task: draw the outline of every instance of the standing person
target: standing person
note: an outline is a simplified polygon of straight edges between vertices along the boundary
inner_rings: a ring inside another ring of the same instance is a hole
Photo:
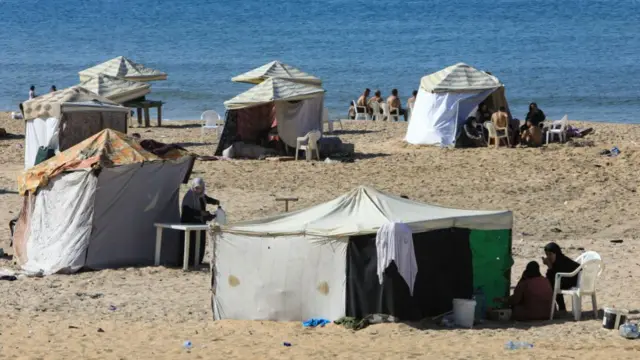
[[[494,300],[506,303],[513,309],[512,316],[512,320],[521,321],[547,320],[553,299],[553,290],[550,285],[548,280],[541,275],[539,264],[535,261],[530,261],[527,265],[513,293],[510,297],[500,299],[500,298]]]
[[[37,97],[36,93],[35,92],[35,86],[31,85],[33,86],[30,86],[29,97],[29,99],[33,99]]]
[[[387,99],[387,104],[389,108],[389,112],[391,115],[395,115],[395,114],[404,116],[405,121],[408,121],[407,116],[405,109],[402,108],[401,102],[398,95],[398,90],[394,88],[391,92],[391,97],[390,95]]]
[[[50,89],[50,92],[56,92],[57,90],[57,89],[55,85],[52,85]]]
[[[183,197],[182,206],[181,223],[192,224],[205,224],[216,217],[205,209],[207,204],[220,205],[219,200],[206,196],[204,180],[200,178],[196,178],[192,180],[191,187]],[[204,255],[206,244],[206,231],[200,231],[200,259],[197,260],[201,262]],[[180,250],[178,253],[179,258],[178,263],[182,265],[184,250],[184,242],[181,242]],[[189,254],[189,263],[193,262],[195,255],[195,245],[190,247]],[[189,241],[192,240],[190,234]]]
[[[556,243],[552,242],[544,247],[546,257],[541,258],[543,262],[548,268],[546,276],[551,285],[552,289],[555,287],[555,275],[558,273],[570,273],[577,269],[580,265],[563,254],[561,248]],[[562,278],[560,288],[565,290],[577,286],[578,275],[570,278]],[[566,311],[566,307],[563,295],[559,293],[555,299],[558,306],[558,311]]]

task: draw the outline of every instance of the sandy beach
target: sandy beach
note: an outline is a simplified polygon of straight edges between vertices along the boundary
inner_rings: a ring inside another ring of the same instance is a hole
[[[230,222],[271,215],[284,211],[282,203],[276,203],[275,196],[292,195],[301,199],[291,207],[295,210],[329,200],[361,184],[433,204],[467,209],[508,209],[514,211],[513,251],[514,257],[513,280],[517,280],[527,262],[543,257],[542,246],[551,240],[559,243],[572,258],[585,249],[600,252],[607,266],[598,283],[598,307],[617,307],[632,310],[638,318],[640,285],[640,252],[637,225],[639,214],[640,126],[571,121],[571,126],[594,128],[595,132],[582,139],[538,148],[516,148],[446,149],[411,146],[402,141],[407,123],[347,121],[337,135],[345,142],[355,144],[356,158],[354,163],[292,162],[241,160],[197,162],[192,176],[204,177],[210,195],[221,200]],[[458,359],[531,358],[636,359],[640,340],[630,341],[601,328],[602,319],[593,319],[587,312],[580,323],[569,319],[531,323],[492,324],[469,330],[454,330],[429,327],[424,330],[408,324],[373,325],[356,333],[333,324],[320,329],[304,329],[300,323],[213,321],[210,306],[210,279],[207,265],[191,272],[161,267],[130,268],[0,282],[2,320],[0,324],[0,358],[15,359],[263,359],[267,358],[290,359],[364,358],[371,359]],[[0,125],[16,138],[0,140],[0,246],[10,255],[8,221],[19,212],[21,200],[17,192],[16,177],[23,168],[24,123],[0,112]],[[214,133],[207,133],[208,144],[201,144],[200,129],[196,122],[170,122],[162,128],[128,129],[159,141],[180,143],[199,155],[213,155],[216,146]],[[534,349],[511,351],[503,349],[508,340],[534,342]],[[616,146],[622,151],[618,157],[600,156],[600,151]],[[15,268],[7,257],[0,261],[0,268]],[[181,346],[186,339],[194,343],[190,353]],[[592,309],[585,299],[584,310]]]

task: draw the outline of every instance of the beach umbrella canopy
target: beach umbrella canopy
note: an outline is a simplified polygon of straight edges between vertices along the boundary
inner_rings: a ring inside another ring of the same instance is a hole
[[[275,101],[294,101],[308,99],[326,92],[323,88],[314,85],[292,81],[288,79],[274,78],[269,78],[259,84],[229,100],[224,102],[226,109],[237,109],[250,107],[268,103]]]
[[[101,74],[107,75],[132,81],[138,81],[142,82],[160,80],[166,80],[167,74],[158,70],[148,68],[141,64],[139,64],[123,56],[120,56],[79,72],[81,82],[87,81],[91,78]]]
[[[504,85],[498,79],[498,78],[483,71],[474,68],[464,63],[458,63],[437,72],[424,76],[421,80],[420,85],[425,91],[433,93],[456,92],[472,92],[480,90],[485,90],[496,89]]]
[[[121,103],[141,97],[149,93],[151,85],[147,83],[131,81],[107,75],[100,74],[85,81],[78,85],[83,87],[99,95],[118,103]]]
[[[256,84],[262,83],[264,81],[269,78],[279,78],[291,80],[310,84],[321,85],[322,81],[318,78],[302,71],[292,66],[277,61],[273,61],[264,65],[245,73],[232,78],[232,81]]]

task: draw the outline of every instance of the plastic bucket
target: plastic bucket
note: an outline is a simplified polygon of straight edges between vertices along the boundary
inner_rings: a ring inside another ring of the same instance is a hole
[[[628,310],[624,309],[608,308],[604,308],[604,313],[602,326],[606,329],[618,329],[620,325],[626,323],[627,318]]]
[[[453,307],[454,323],[459,326],[467,328],[472,328],[474,323],[475,314],[476,302],[475,300],[462,299],[453,299]]]

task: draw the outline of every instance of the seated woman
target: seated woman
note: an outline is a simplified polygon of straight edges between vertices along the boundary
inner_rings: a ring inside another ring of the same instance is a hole
[[[524,272],[513,293],[510,297],[496,300],[506,302],[512,309],[512,319],[518,321],[525,321],[544,320],[548,319],[552,303],[553,291],[547,279],[542,277],[538,263],[534,261],[528,263]]]
[[[529,119],[526,123],[527,128],[522,132],[521,139],[521,144],[531,147],[538,147],[542,145],[542,129],[538,126],[534,126],[532,122]]]
[[[207,204],[220,205],[219,201],[206,195],[205,190],[205,182],[200,178],[196,178],[192,180],[191,189],[183,196],[182,206],[181,223],[192,224],[205,224],[216,217],[205,209]],[[204,255],[206,243],[206,231],[200,231],[200,257],[199,262],[201,262]],[[180,251],[177,253],[179,257],[179,264],[182,266],[184,250],[184,241],[181,241]],[[189,253],[189,263],[193,263],[195,255],[195,243],[194,246],[190,246]],[[192,240],[190,236],[189,241]]]
[[[570,273],[577,269],[580,265],[563,254],[561,248],[556,243],[552,242],[544,247],[546,257],[542,258],[543,263],[548,266],[546,276],[551,285],[552,289],[555,287],[555,275],[558,273]],[[576,286],[578,278],[579,277],[575,276],[570,278],[562,278],[560,288],[566,290]],[[563,295],[559,293],[555,299],[558,306],[558,310],[562,312],[566,311],[566,307]]]
[[[476,119],[473,117],[469,117],[466,121],[458,138],[456,142],[456,147],[462,147],[460,148],[471,147],[486,147],[487,145],[483,137],[483,133],[477,129],[476,124]]]

